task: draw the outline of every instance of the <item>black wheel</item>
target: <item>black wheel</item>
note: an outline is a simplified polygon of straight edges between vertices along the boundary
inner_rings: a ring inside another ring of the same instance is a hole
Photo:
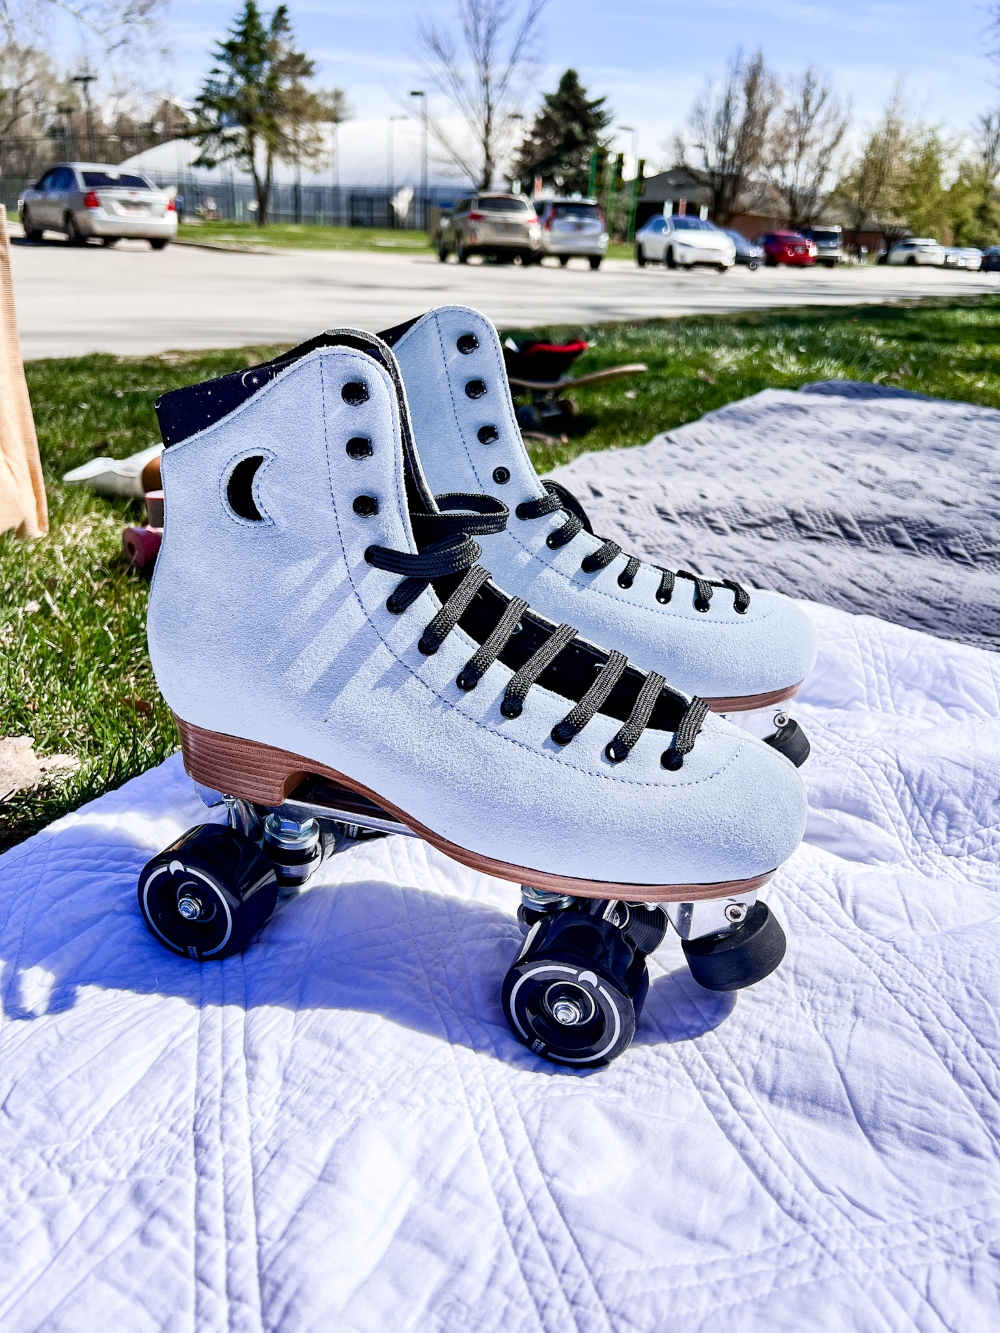
[[[64,228],[68,244],[74,246],[80,246],[84,244],[86,239],[80,232],[74,219],[71,214],[66,214],[64,222]]]
[[[644,954],[616,924],[590,912],[608,906],[597,902],[588,910],[571,908],[544,916],[534,924],[503,983],[502,998],[504,1013],[515,1037],[535,1053],[554,1062],[580,1068],[606,1065],[630,1045],[649,986]]]
[[[666,254],[665,261],[667,269],[675,269],[677,265],[672,247],[668,247]]]
[[[140,910],[151,932],[169,949],[200,961],[221,959],[242,951],[272,913],[277,901],[278,889],[273,864],[247,836],[222,824],[195,826],[147,863],[140,874],[137,891]]]
[[[589,256],[590,269],[595,271],[600,268],[602,260],[602,256]]]
[[[469,256],[469,252],[463,244],[459,242],[456,249],[456,254],[459,264],[467,264]]]
[[[647,260],[643,249],[641,245],[636,245],[636,263],[639,268],[646,266]]]
[[[780,963],[785,953],[786,941],[782,928],[765,903],[757,902],[750,909],[744,921],[730,934],[682,941],[682,946],[693,977],[704,988],[715,991],[734,991],[754,984],[770,974]]]
[[[25,239],[30,242],[35,243],[41,242],[43,238],[43,229],[37,227],[32,223],[28,209],[26,208],[22,210],[21,221]]]
[[[535,431],[540,430],[543,424],[541,414],[535,405],[525,405],[515,408],[515,414],[518,425],[521,429],[531,430]]]
[[[102,245],[106,248],[114,248],[117,244],[120,238],[116,237],[104,237],[102,240]]]
[[[749,271],[754,271],[758,268],[758,264],[757,260],[753,259],[749,261],[747,266]]]
[[[770,256],[765,257],[765,266],[770,267],[777,267],[777,261]]]
[[[916,257],[911,255],[906,262],[907,266],[917,266],[917,261]]]
[[[716,266],[718,274],[723,274],[727,273],[728,267],[724,264],[720,264]]]
[[[168,240],[163,238],[158,238],[156,239],[151,239],[149,243],[152,250],[157,251],[162,251],[168,246]]]
[[[448,251],[443,244],[439,244],[437,251],[437,255],[440,262],[447,262],[448,256]]]
[[[569,256],[562,255],[558,256],[558,260],[560,267],[564,267],[568,264],[569,260]]]

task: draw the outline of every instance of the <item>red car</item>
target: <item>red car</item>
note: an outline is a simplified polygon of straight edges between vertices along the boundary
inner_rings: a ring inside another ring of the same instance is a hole
[[[762,245],[765,253],[765,264],[772,267],[781,264],[797,266],[815,265],[818,252],[816,243],[794,231],[779,231],[759,237],[756,244]]]

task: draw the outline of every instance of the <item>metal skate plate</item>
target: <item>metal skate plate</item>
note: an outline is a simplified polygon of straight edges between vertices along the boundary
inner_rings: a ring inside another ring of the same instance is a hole
[[[321,778],[307,778],[278,809],[278,813],[303,822],[309,818],[336,822],[378,832],[416,838],[417,834],[406,825],[397,820],[372,801],[354,792]]]
[[[667,902],[656,905],[664,908],[673,926],[682,939],[691,940],[714,934],[729,933],[739,926],[757,899],[757,889],[745,894],[690,902]]]

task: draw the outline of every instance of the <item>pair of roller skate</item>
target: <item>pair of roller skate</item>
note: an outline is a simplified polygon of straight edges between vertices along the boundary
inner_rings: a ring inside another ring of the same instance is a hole
[[[379,336],[336,328],[255,369],[170,393],[156,405],[164,441],[165,534],[150,594],[147,635],[156,679],[177,720],[186,769],[229,818],[193,829],[146,864],[138,897],[147,924],[165,945],[198,960],[220,959],[245,947],[285,892],[296,892],[327,853],[381,832],[416,835],[463,864],[522,886],[519,915],[526,938],[502,985],[503,1010],[515,1036],[540,1056],[578,1068],[608,1062],[628,1046],[648,988],[646,959],[673,923],[696,981],[712,990],[735,990],[767,976],[784,955],[784,934],[757,893],[800,842],[805,822],[805,793],[796,767],[809,753],[803,733],[782,711],[815,660],[815,631],[800,607],[780,596],[642,562],[594,534],[582,507],[564,487],[537,479],[519,435],[496,330],[474,310],[447,306]]]

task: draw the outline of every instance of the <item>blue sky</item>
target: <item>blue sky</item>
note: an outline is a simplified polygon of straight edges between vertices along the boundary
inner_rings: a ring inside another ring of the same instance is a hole
[[[986,5],[963,0],[944,5],[938,0],[867,4],[850,0],[642,0],[550,0],[545,12],[540,88],[550,87],[563,68],[574,65],[594,94],[607,94],[618,123],[640,128],[640,154],[654,161],[667,159],[674,130],[682,128],[689,106],[706,76],[720,73],[734,48],[762,45],[769,62],[781,71],[794,71],[816,62],[854,103],[856,126],[873,117],[898,76],[904,76],[914,108],[926,119],[963,131],[977,114],[1000,99],[987,51]],[[443,19],[453,12],[454,0],[288,0],[298,40],[317,61],[321,81],[345,88],[359,122],[371,123],[364,139],[384,158],[385,131],[374,123],[400,110],[392,95],[423,83],[415,57],[415,29],[420,15]],[[191,96],[207,68],[212,41],[222,33],[239,6],[239,0],[173,0],[163,27],[172,53],[173,84],[180,96]],[[399,126],[397,155],[404,173],[413,126]],[[620,147],[627,148],[629,136],[622,134]]]

